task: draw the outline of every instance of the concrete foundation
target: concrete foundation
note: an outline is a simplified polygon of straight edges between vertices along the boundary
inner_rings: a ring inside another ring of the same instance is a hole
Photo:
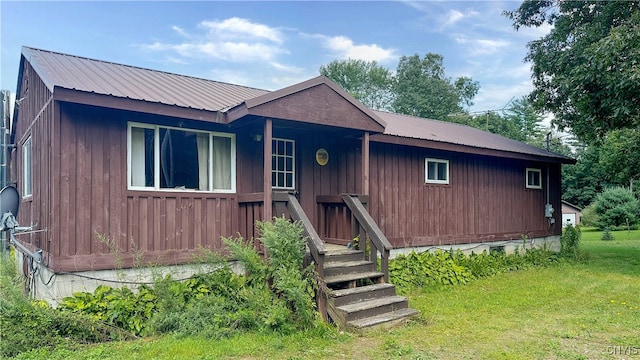
[[[45,266],[34,263],[29,271],[29,258],[16,250],[16,259],[19,273],[23,274],[28,284],[30,295],[35,299],[44,300],[53,307],[57,306],[62,299],[71,295],[76,292],[94,292],[98,286],[103,285],[114,287],[127,287],[134,290],[143,284],[152,284],[155,280],[170,274],[173,279],[178,280],[186,279],[196,274],[208,273],[216,270],[217,266],[208,264],[191,264],[171,266],[164,266],[144,267],[128,269],[88,271],[54,274]],[[244,274],[244,268],[240,262],[231,262],[231,269],[238,274]]]
[[[451,250],[455,251],[459,250],[468,255],[472,253],[481,253],[485,251],[496,250],[503,251],[508,254],[519,250],[535,248],[545,248],[556,253],[560,251],[560,235],[555,235],[542,238],[524,239],[489,242],[466,244],[448,245],[435,246],[413,247],[392,249],[390,253],[390,259],[402,254],[406,255],[412,252],[420,253],[427,251],[433,252],[437,250],[447,251]]]
[[[192,264],[171,266],[144,267],[129,269],[87,271],[55,274],[43,265],[31,261],[16,249],[16,258],[19,271],[23,273],[28,285],[32,298],[44,300],[55,308],[64,297],[70,296],[75,292],[94,292],[98,286],[103,285],[114,287],[128,287],[134,289],[143,284],[151,284],[154,280],[170,274],[173,279],[186,279],[196,274],[215,271],[216,267],[208,264]],[[560,235],[541,238],[466,244],[391,249],[390,257],[394,258],[400,254],[407,254],[414,252],[459,250],[466,254],[487,252],[494,249],[510,253],[517,250],[536,248],[545,248],[556,252],[560,252]],[[245,273],[241,263],[235,262],[231,264],[233,271],[239,274]]]

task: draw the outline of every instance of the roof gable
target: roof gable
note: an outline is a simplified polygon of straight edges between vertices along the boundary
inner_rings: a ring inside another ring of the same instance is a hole
[[[246,115],[260,116],[309,123],[375,132],[382,132],[386,124],[376,113],[367,108],[329,79],[322,75],[307,81],[297,84],[247,100],[242,104],[228,112],[228,122],[232,122]]]

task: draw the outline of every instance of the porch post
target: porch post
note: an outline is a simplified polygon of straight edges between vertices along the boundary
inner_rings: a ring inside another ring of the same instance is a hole
[[[272,217],[272,197],[271,174],[272,150],[272,119],[265,119],[264,129],[263,144],[264,145],[263,152],[264,156],[263,163],[263,177],[264,181],[263,190],[264,203],[263,210],[263,221],[270,221]]]
[[[370,144],[369,140],[370,136],[369,132],[364,132],[361,149],[362,153],[362,161],[361,165],[362,177],[362,185],[361,193],[365,195],[369,195],[369,160]]]

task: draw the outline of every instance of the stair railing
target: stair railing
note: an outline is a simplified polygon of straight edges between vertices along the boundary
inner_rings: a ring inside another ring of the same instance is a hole
[[[367,237],[371,242],[369,257],[371,261],[376,261],[379,252],[381,259],[381,271],[384,275],[385,282],[389,282],[389,261],[390,251],[393,247],[364,206],[356,194],[342,194],[341,196],[347,206],[351,211],[353,217],[356,221],[356,226],[360,235],[360,243],[365,252],[366,250],[366,243]],[[363,234],[360,230],[364,230]]]

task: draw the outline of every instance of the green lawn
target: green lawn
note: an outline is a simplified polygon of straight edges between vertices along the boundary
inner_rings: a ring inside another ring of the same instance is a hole
[[[404,326],[389,331],[377,330],[356,334],[342,334],[331,330],[285,336],[248,334],[220,341],[206,339],[165,337],[100,345],[71,350],[59,349],[55,352],[30,353],[28,358],[55,359],[216,359],[221,358],[244,359],[401,359],[640,359],[640,230],[613,232],[615,241],[601,241],[599,232],[583,228],[582,247],[589,258],[581,263],[562,263],[549,267],[504,274],[474,281],[468,285],[415,291],[409,294],[411,306],[421,311],[421,317]]]

